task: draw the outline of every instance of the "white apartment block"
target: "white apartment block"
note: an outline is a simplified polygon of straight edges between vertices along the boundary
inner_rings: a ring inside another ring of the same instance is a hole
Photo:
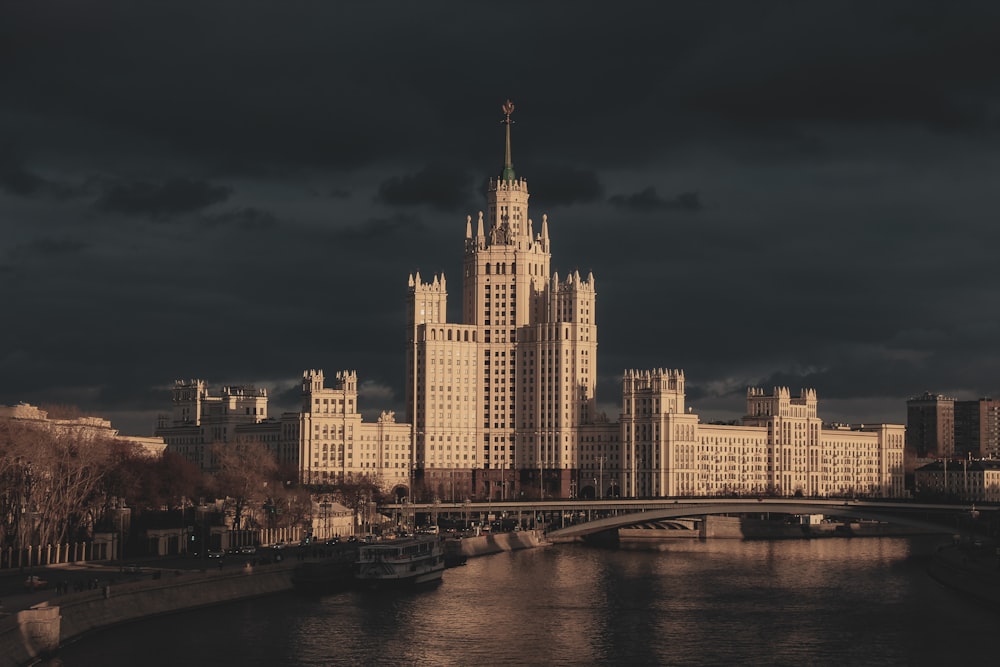
[[[0,420],[8,420],[57,434],[65,434],[88,440],[103,439],[129,443],[139,446],[145,455],[156,457],[162,454],[167,444],[159,437],[126,436],[120,435],[117,429],[113,428],[110,421],[102,418],[90,416],[80,416],[69,418],[50,418],[47,411],[26,403],[11,406],[0,406]]]
[[[779,495],[901,497],[904,493],[903,453],[906,427],[897,425],[825,428],[817,412],[817,397],[814,389],[805,389],[794,398],[787,387],[779,387],[769,394],[758,388],[748,388],[746,412],[739,425],[703,424],[684,405],[684,372],[677,370],[627,371],[623,383],[622,446],[622,492],[629,496]]]
[[[277,420],[268,417],[266,390],[248,386],[226,386],[218,396],[211,395],[205,380],[176,381],[173,391],[173,417],[160,416],[156,434],[164,439],[171,450],[208,472],[215,470],[218,464],[211,455],[215,444],[238,446],[253,443],[261,445],[302,483],[319,485],[336,483],[362,477],[377,480],[386,491],[409,488],[412,430],[410,424],[396,423],[393,412],[383,412],[375,423],[364,422],[358,408],[356,372],[346,371],[336,373],[334,389],[326,387],[323,370],[308,370],[303,373],[301,412],[286,412]]]

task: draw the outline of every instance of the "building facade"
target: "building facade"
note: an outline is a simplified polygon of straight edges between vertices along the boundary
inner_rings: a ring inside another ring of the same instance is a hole
[[[945,459],[924,465],[914,472],[915,495],[921,499],[931,501],[948,501],[959,500],[969,502],[984,502],[995,503],[1000,502],[1000,460],[971,460],[951,461]]]
[[[995,459],[1000,458],[1000,400],[988,398],[981,398],[974,400],[959,400],[954,402],[954,455],[963,458]]]
[[[505,161],[499,177],[489,180],[486,212],[466,219],[462,287],[462,323],[447,323],[447,284],[443,273],[425,283],[418,274],[409,277],[406,403],[408,420],[414,424],[415,479],[432,490],[442,489],[446,480],[458,479],[464,497],[504,498],[513,494],[564,495],[575,485],[581,427],[593,420],[597,363],[596,294],[593,275],[570,274],[563,280],[550,270],[551,248],[547,215],[537,230],[529,214],[528,181],[516,176],[511,157],[510,120],[513,104],[505,104]]]
[[[787,387],[776,387],[770,394],[759,388],[748,388],[746,413],[739,424],[703,424],[684,404],[684,372],[677,370],[628,371],[623,378],[623,407],[621,430],[622,485],[625,495],[639,497],[737,495],[902,497],[904,493],[904,455],[905,427],[896,425],[826,427],[818,415],[816,390],[806,389],[794,398]]]
[[[748,390],[746,413],[739,424],[703,424],[685,403],[685,376],[682,370],[627,371],[622,378],[621,414],[618,422],[596,413],[597,344],[595,276],[574,271],[562,277],[551,269],[552,239],[546,214],[537,227],[529,214],[528,181],[515,175],[511,154],[510,116],[514,105],[505,104],[505,156],[500,174],[488,182],[485,211],[465,218],[460,323],[448,322],[448,283],[444,274],[408,276],[406,335],[405,423],[397,423],[392,412],[384,412],[376,424],[363,423],[357,403],[357,376],[352,372],[337,373],[335,388],[326,388],[322,370],[303,373],[301,411],[268,419],[265,394],[248,386],[224,388],[221,397],[210,397],[201,381],[176,384],[173,421],[162,421],[156,434],[207,470],[203,447],[213,441],[252,440],[265,443],[280,461],[294,466],[303,483],[334,483],[359,475],[380,478],[383,488],[420,500],[645,497],[735,494],[903,496],[904,427],[900,425],[825,428],[818,414],[816,391],[809,389],[794,398],[786,388]]]
[[[925,392],[923,395],[907,400],[907,449],[918,458],[932,458],[949,457],[954,454],[955,443],[954,438],[955,398]]]
[[[78,416],[67,418],[50,418],[48,411],[26,403],[21,403],[13,406],[0,406],[0,420],[11,420],[29,424],[51,432],[71,434],[88,440],[101,438],[121,442],[129,443],[138,446],[145,455],[155,457],[161,455],[165,451],[166,443],[159,437],[127,436],[120,435],[117,429],[113,428],[109,420],[92,416]]]
[[[323,370],[303,371],[301,412],[285,412],[277,420],[269,417],[266,390],[248,386],[225,386],[218,395],[212,395],[205,380],[176,381],[173,390],[173,415],[160,415],[156,432],[166,443],[169,450],[180,455],[207,473],[217,468],[213,446],[260,444],[279,464],[294,473],[301,483],[317,485],[333,484],[363,477],[377,481],[385,491],[410,488],[412,428],[410,424],[396,423],[393,412],[383,412],[376,422],[365,422],[359,410],[356,371],[343,371],[336,374],[334,387],[327,387]]]

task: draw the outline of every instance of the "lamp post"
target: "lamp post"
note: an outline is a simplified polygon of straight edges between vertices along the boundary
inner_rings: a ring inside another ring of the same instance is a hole
[[[323,539],[325,540],[329,538],[329,511],[331,506],[328,500],[324,499],[320,506],[321,506],[323,518]]]
[[[182,495],[180,499],[180,517],[179,538],[177,552],[178,556],[181,555],[186,546],[185,515],[185,511],[186,497]]]

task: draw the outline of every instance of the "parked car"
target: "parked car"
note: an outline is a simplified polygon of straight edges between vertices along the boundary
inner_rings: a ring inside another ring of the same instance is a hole
[[[25,588],[32,590],[43,588],[47,586],[48,582],[35,575],[29,575],[24,582]]]
[[[133,564],[126,564],[122,569],[123,573],[133,574],[137,574],[142,572],[141,567],[137,564],[131,563]]]
[[[247,545],[240,548],[239,551],[240,554],[249,555],[253,555],[257,553],[257,547],[252,545]]]

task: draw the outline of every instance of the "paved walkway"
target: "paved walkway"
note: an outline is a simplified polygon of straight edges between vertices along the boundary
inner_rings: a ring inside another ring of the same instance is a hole
[[[119,567],[99,563],[81,562],[75,563],[26,568],[22,571],[17,569],[0,571],[0,615],[15,613],[40,603],[57,599],[59,595],[56,591],[56,582],[65,582],[68,588],[66,592],[74,592],[74,589],[83,590],[114,580],[120,581],[126,577],[140,577],[144,575],[124,575],[119,571]],[[24,582],[30,574],[46,582],[42,588],[33,590],[25,588]]]

